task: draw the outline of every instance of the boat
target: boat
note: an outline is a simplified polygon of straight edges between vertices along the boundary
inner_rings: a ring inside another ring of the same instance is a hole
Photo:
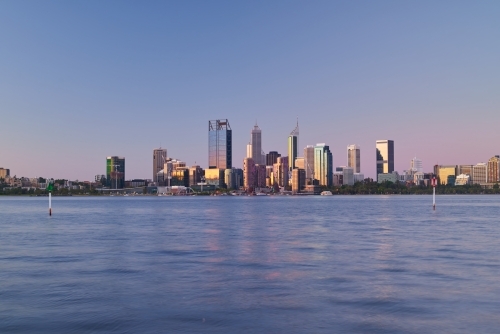
[[[331,191],[324,191],[320,193],[320,195],[325,196],[331,196],[333,195]]]

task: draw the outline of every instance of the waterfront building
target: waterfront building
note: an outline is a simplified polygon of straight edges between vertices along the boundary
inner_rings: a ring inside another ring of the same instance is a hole
[[[112,189],[120,189],[124,188],[125,182],[125,158],[117,156],[108,156],[106,159],[106,174],[107,186]]]
[[[265,188],[266,186],[266,173],[267,173],[265,165],[261,165],[257,164],[255,166],[255,174],[256,172],[254,179],[255,185],[254,183],[254,188]]]
[[[189,187],[199,185],[197,184],[201,182],[203,175],[204,177],[204,171],[200,166],[196,165],[195,165],[190,168],[189,169]]]
[[[356,173],[360,173],[360,146],[354,144],[352,145],[348,145],[347,148],[347,166],[353,168],[353,172]]]
[[[274,179],[273,174],[274,176],[273,170],[274,170],[273,166],[266,166],[266,187],[272,187],[274,183]]]
[[[297,158],[298,154],[298,141],[299,131],[298,118],[297,120],[297,124],[295,128],[290,134],[288,138],[288,155],[289,169],[290,171],[294,169],[295,167],[295,159]]]
[[[254,127],[251,131],[251,153],[250,157],[253,159],[256,164],[263,164],[262,157],[262,132],[261,130],[256,123]]]
[[[167,150],[162,148],[158,148],[153,150],[153,182],[158,182],[157,177],[158,172],[162,170],[167,159]]]
[[[254,180],[255,176],[255,163],[253,159],[248,157],[243,160],[243,185],[246,190],[250,189],[255,182]]]
[[[189,169],[185,167],[180,167],[171,171],[171,177],[168,183],[170,183],[169,186],[181,186],[188,187],[189,185]]]
[[[350,185],[350,186],[354,185],[354,177],[353,168],[349,167],[344,167],[342,168],[343,178],[343,185]]]
[[[243,187],[243,170],[241,169],[233,168],[231,169],[226,169],[224,173],[225,173],[225,182],[228,189],[239,189],[242,185]]]
[[[319,185],[324,186],[332,186],[333,170],[333,161],[332,154],[330,151],[329,146],[324,143],[318,143],[314,148],[314,178],[319,181]]]
[[[219,120],[213,120],[208,122],[209,138],[209,169],[215,168],[228,169],[232,168],[232,131],[227,119],[223,119]]]
[[[341,171],[335,171],[333,174],[333,185],[337,187],[339,187],[343,185],[343,172]]]
[[[274,175],[274,183],[278,184],[278,186],[283,187],[284,187],[288,186],[289,182],[289,158],[287,157],[278,157],[277,162],[273,167]]]
[[[489,182],[487,178],[487,164],[485,163],[479,163],[474,166],[473,167],[473,180],[474,184],[484,184]]]
[[[247,146],[247,151],[246,156],[247,158],[251,158],[252,156],[252,147],[251,143],[248,143]]]
[[[388,174],[394,171],[394,140],[376,140],[376,167],[377,176],[380,174]]]
[[[495,156],[489,159],[487,166],[487,177],[488,183],[496,183],[500,182],[500,157],[499,155],[495,155]]]
[[[103,184],[105,184],[106,179],[106,175],[95,175],[95,182]]]
[[[354,176],[354,180],[355,184],[357,182],[363,182],[364,180],[364,174],[362,173],[354,173],[353,178]]]
[[[399,180],[399,176],[398,172],[394,171],[390,173],[382,173],[378,174],[377,178],[377,182],[380,183],[382,183],[388,181],[393,183],[397,183]]]
[[[457,166],[455,165],[436,165],[434,168],[434,173],[437,177],[439,181],[440,184],[444,185],[448,183],[448,176],[452,175],[454,178],[457,174]]]
[[[219,168],[215,169],[207,169],[206,168],[204,178],[205,176],[205,183],[207,183],[207,185],[212,185],[216,187],[217,188],[226,188],[225,179],[225,169]]]
[[[473,184],[473,165],[458,165],[457,168],[456,175],[464,174],[469,175],[469,184]]]
[[[4,179],[10,176],[10,169],[7,169],[0,167],[0,178],[3,179]]]
[[[266,156],[266,165],[268,166],[272,166],[277,162],[277,158],[281,156],[277,151],[270,151]]]
[[[314,178],[314,146],[312,145],[307,145],[304,149],[304,168],[306,172],[306,179],[310,181],[311,185],[313,183],[312,181]]]
[[[455,186],[461,186],[470,184],[470,175],[466,174],[461,174],[457,176],[455,180]]]
[[[423,169],[422,160],[421,160],[416,157],[414,157],[410,162],[410,170],[413,172],[419,172],[423,173]]]
[[[298,193],[302,191],[304,189],[305,185],[305,170],[301,168],[296,168],[292,170],[292,193]]]
[[[419,185],[423,184],[423,181],[425,177],[425,174],[422,172],[415,172],[413,175],[413,181],[415,185]]]

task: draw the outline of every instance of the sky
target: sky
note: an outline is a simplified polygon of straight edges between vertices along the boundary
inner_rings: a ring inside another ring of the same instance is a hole
[[[170,157],[208,167],[208,120],[228,118],[233,132],[233,166],[241,167],[252,128],[256,121],[262,130],[262,146],[266,152],[276,150],[286,156],[287,137],[294,128],[298,116],[300,129],[299,148],[324,142],[331,147],[334,166],[347,165],[347,144],[361,145],[361,171],[368,177],[375,177],[375,140],[392,139],[395,143],[395,167],[398,172],[408,168],[414,155],[423,160],[424,171],[431,171],[434,164],[476,164],[500,153],[500,1],[299,1],[21,1],[2,0],[0,6],[0,167],[11,169],[11,175],[91,180],[98,174],[105,174],[106,156],[117,155],[126,157],[126,178],[152,178],[152,150],[158,147],[166,148]]]

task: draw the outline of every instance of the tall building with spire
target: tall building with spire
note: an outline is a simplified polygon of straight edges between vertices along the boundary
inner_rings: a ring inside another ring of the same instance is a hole
[[[295,159],[297,158],[298,154],[298,140],[299,132],[298,117],[297,119],[297,123],[295,128],[290,134],[288,138],[288,149],[289,169],[290,171],[294,169],[295,167]]]
[[[153,151],[153,179],[152,177],[153,182],[158,182],[157,177],[158,172],[160,172],[164,167],[164,165],[167,159],[167,150],[160,147],[161,148],[155,149]]]
[[[262,132],[261,130],[256,123],[254,127],[251,132],[251,156],[250,156],[254,161],[257,164],[265,164],[262,160]]]
[[[209,145],[209,169],[219,168],[220,169],[232,169],[232,131],[227,119],[221,119],[219,120],[212,120],[208,122]]]

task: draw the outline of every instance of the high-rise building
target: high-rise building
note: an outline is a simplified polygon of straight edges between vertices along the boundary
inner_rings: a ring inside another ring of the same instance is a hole
[[[298,141],[299,131],[298,118],[297,120],[297,124],[295,128],[290,134],[288,138],[288,149],[289,169],[290,171],[294,169],[295,167],[295,159],[297,158],[298,154]]]
[[[0,178],[4,179],[9,176],[10,176],[10,171],[9,169],[5,169],[0,167]]]
[[[253,159],[251,158],[245,158],[243,161],[243,184],[244,188],[248,190],[248,189],[252,188],[255,182],[255,163]]]
[[[225,172],[225,182],[228,189],[239,189],[242,185],[243,187],[243,170],[241,169],[231,168],[233,169],[226,169]]]
[[[201,181],[202,176],[204,175],[204,171],[203,170],[200,166],[196,165],[189,168],[189,186],[194,186],[198,185]]]
[[[278,157],[276,164],[274,164],[273,169],[274,174],[273,178],[275,183],[277,183],[280,187],[284,187],[288,186],[289,180],[289,157]]]
[[[277,162],[277,158],[281,156],[277,151],[270,151],[266,156],[266,165],[268,166],[272,166]]]
[[[112,189],[120,189],[124,188],[125,182],[125,158],[116,156],[110,156],[106,158],[106,174],[107,186]]]
[[[314,179],[314,146],[312,145],[307,145],[304,149],[304,167],[306,174],[306,180],[310,180]]]
[[[165,149],[159,148],[153,150],[153,182],[158,182],[157,177],[158,172],[162,170],[166,161],[167,157],[167,150]]]
[[[223,119],[219,120],[212,120],[208,122],[209,138],[209,169],[215,168],[228,169],[232,168],[232,131],[227,119]]]
[[[300,168],[296,168],[292,170],[292,191],[293,193],[297,193],[303,190],[305,186],[305,170]]]
[[[487,178],[487,164],[485,163],[479,163],[473,166],[473,180],[474,184],[484,184],[489,182]]]
[[[247,146],[247,151],[246,156],[247,158],[251,158],[252,156],[252,147],[251,143],[248,143]]]
[[[352,145],[348,145],[347,148],[347,159],[348,161],[347,166],[353,168],[354,173],[360,173],[360,146],[354,144]]]
[[[254,183],[255,181],[254,187],[257,188],[262,188],[266,187],[266,166],[264,165],[260,165],[256,164],[255,167],[255,172],[256,174],[254,178]]]
[[[314,175],[315,179],[319,181],[319,185],[331,187],[332,186],[333,172],[333,161],[332,154],[329,149],[329,146],[324,143],[319,143],[314,148],[314,168],[315,166]]]
[[[262,157],[262,134],[261,130],[256,123],[255,125],[251,132],[251,156],[250,156],[254,161],[257,164],[263,164]]]
[[[376,140],[376,166],[377,178],[379,174],[388,174],[394,171],[394,140]]]
[[[423,169],[422,160],[421,160],[416,157],[414,157],[410,162],[410,170],[415,173],[420,172],[418,173],[423,173]]]
[[[488,162],[487,181],[489,183],[496,183],[500,182],[500,156],[498,155],[493,156],[495,157],[490,158]]]
[[[225,179],[225,169],[220,168],[216,169],[212,168],[213,169],[209,169],[205,170],[205,182],[209,185],[215,186],[217,188],[226,188]]]
[[[300,168],[300,169],[304,169],[305,171],[305,158],[303,157],[297,157],[295,160],[295,169]]]

